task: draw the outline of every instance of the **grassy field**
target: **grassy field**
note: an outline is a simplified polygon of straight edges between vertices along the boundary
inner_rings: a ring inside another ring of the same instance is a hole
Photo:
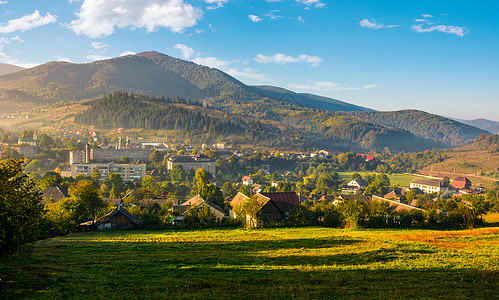
[[[248,231],[243,229],[176,231],[144,231],[77,233],[36,243],[31,257],[4,258],[0,260],[0,298],[7,299],[32,298],[134,299],[155,298],[338,298],[468,298],[499,299],[499,228],[486,228],[468,231],[351,230],[320,228],[281,228]]]
[[[409,187],[411,181],[413,181],[416,177],[411,175],[403,174],[397,174],[395,173],[391,175],[386,174],[390,178],[391,185],[397,185],[402,186]],[[355,172],[351,171],[347,171],[349,172],[337,172],[343,180],[349,180],[351,177]],[[362,172],[358,172],[361,176],[365,177],[366,173],[361,171]],[[376,174],[376,172],[375,172],[371,172],[369,173]]]

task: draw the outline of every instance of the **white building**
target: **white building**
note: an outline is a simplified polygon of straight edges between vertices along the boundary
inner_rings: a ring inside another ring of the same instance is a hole
[[[146,164],[124,164],[102,163],[76,163],[71,165],[71,176],[75,178],[79,175],[87,176],[91,175],[93,169],[97,169],[101,175],[102,180],[103,179],[107,178],[110,173],[116,173],[120,175],[124,181],[133,181],[142,180],[146,175]]]

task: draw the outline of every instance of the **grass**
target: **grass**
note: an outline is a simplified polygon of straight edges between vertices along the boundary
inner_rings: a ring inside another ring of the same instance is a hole
[[[143,231],[79,233],[38,242],[34,246],[33,254],[28,257],[5,258],[0,260],[0,298],[10,299],[29,298],[54,298],[58,299],[77,298],[95,299],[114,298],[140,299],[149,298],[332,298],[480,298],[494,299],[499,297],[499,228],[486,228],[467,231],[349,230],[309,227],[252,230],[234,229],[178,231]]]
[[[410,175],[406,174],[402,174],[394,173],[390,175],[386,175],[390,178],[391,185],[396,185],[408,187],[410,186],[410,182],[413,181],[417,177]],[[357,173],[353,171],[347,171],[349,172],[344,171],[346,172],[337,172],[343,180],[348,180],[351,178],[352,174]],[[366,173],[364,172],[356,172],[362,175],[361,176],[365,177]],[[370,172],[370,173],[374,174],[378,174],[375,172]]]

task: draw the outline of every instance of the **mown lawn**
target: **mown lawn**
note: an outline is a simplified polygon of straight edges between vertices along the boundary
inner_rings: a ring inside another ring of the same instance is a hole
[[[301,298],[305,299],[320,298],[468,298],[499,299],[499,228],[486,228],[467,231],[383,230],[346,230],[314,227],[249,230],[239,229],[176,231],[142,231],[81,233],[37,242],[31,257],[0,258],[0,299],[32,298],[135,299],[158,298]]]

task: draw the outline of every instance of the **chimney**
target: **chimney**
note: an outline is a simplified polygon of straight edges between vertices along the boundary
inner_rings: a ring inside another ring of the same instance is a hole
[[[90,144],[87,143],[85,147],[85,163],[88,163],[86,164],[90,163]]]

